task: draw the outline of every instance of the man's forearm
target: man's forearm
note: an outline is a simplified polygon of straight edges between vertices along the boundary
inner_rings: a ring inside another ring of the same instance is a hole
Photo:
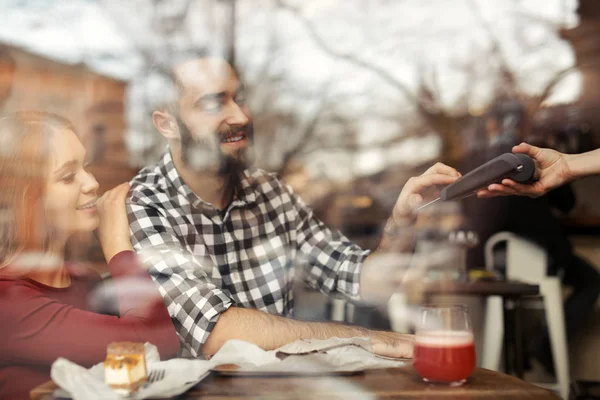
[[[387,222],[377,248],[363,261],[360,279],[360,298],[365,301],[382,304],[387,302],[389,298],[398,288],[404,277],[404,272],[410,264],[415,244],[415,233],[414,218],[401,219],[398,224],[391,216]]]
[[[567,163],[575,178],[587,176],[600,174],[600,149],[599,149],[585,153],[573,155],[568,155]]]
[[[381,332],[371,331],[361,327],[325,322],[308,322],[291,319],[269,314],[257,310],[232,307],[220,315],[220,316],[212,332],[203,347],[203,356],[211,356],[217,352],[225,342],[231,339],[238,339],[253,343],[265,350],[272,350],[297,340],[304,339],[327,339],[333,337],[339,337],[346,338],[358,336],[371,337],[377,337],[382,340],[385,335]]]
[[[412,252],[415,240],[414,223],[414,218],[409,218],[403,219],[399,222],[396,222],[393,217],[390,217],[385,226],[379,243],[374,254],[378,252],[390,252],[403,253]]]

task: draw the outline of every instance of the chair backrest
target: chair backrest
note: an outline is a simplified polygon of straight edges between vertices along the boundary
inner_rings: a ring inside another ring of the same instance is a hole
[[[490,269],[493,268],[493,255],[494,247],[501,242],[506,241],[506,275],[507,279],[519,280],[525,282],[534,283],[538,283],[547,276],[547,254],[545,250],[535,243],[529,240],[509,232],[501,232],[492,236],[486,243],[485,248],[486,268]]]

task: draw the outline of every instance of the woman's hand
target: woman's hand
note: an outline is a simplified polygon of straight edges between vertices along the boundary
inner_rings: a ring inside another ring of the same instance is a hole
[[[574,179],[574,176],[569,166],[568,159],[569,155],[564,154],[554,150],[546,148],[541,148],[524,143],[513,148],[513,153],[520,153],[528,155],[534,160],[536,167],[535,178],[538,180],[530,184],[526,184],[518,183],[510,179],[504,179],[500,184],[492,184],[488,188],[478,191],[477,195],[481,198],[485,198],[510,195],[519,195],[531,197],[538,197],[557,187],[562,185]]]
[[[100,223],[97,231],[98,235],[106,261],[109,263],[113,256],[124,250],[133,250],[130,239],[130,230],[126,211],[125,200],[130,187],[128,183],[123,183],[108,191],[101,196],[97,203],[97,207],[100,219]]]

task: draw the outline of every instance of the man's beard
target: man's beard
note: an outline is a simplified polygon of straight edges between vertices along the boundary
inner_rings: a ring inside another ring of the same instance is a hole
[[[220,177],[229,178],[234,185],[238,186],[243,173],[254,161],[254,153],[252,147],[254,130],[252,122],[242,127],[236,128],[229,127],[226,131],[215,132],[207,138],[200,137],[200,135],[194,135],[186,125],[180,118],[176,118],[180,132],[181,142],[181,157],[184,165],[198,172],[208,173],[212,173]],[[222,152],[220,146],[222,137],[227,137],[236,136],[236,134],[244,134],[248,142],[249,146],[245,148],[239,149],[233,155]]]

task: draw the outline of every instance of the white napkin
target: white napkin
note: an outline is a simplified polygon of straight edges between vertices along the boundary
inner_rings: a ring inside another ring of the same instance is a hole
[[[238,340],[231,340],[225,343],[210,361],[216,366],[222,364],[235,364],[240,367],[237,371],[280,373],[306,373],[313,374],[317,372],[353,372],[370,369],[402,367],[406,364],[406,360],[398,360],[379,357],[371,352],[370,339],[361,337],[347,338],[339,338],[335,337],[325,340],[311,339],[299,340],[286,345],[276,350],[266,351],[253,344]],[[286,355],[282,360],[277,355]]]
[[[126,398],[132,400],[159,397],[169,397],[181,394],[202,380],[212,368],[222,364],[237,364],[240,368],[236,371],[256,371],[281,374],[298,373],[314,374],[318,372],[353,372],[369,369],[402,367],[407,361],[381,358],[371,352],[371,345],[368,338],[339,338],[335,337],[325,340],[314,339],[297,341],[271,351],[266,351],[251,343],[239,340],[230,340],[209,360],[172,359],[167,361],[161,361],[156,347],[148,343],[145,344],[148,373],[156,369],[165,369],[165,379],[141,387],[137,392],[126,397],[117,393],[104,383],[104,371],[102,362],[89,369],[87,369],[61,357],[53,363],[51,370],[52,380],[61,388],[67,391],[73,399],[95,399],[118,400]],[[277,355],[286,357],[281,359]]]
[[[98,399],[117,400],[125,398],[130,399],[141,399],[157,397],[169,397],[179,395],[193,386],[205,377],[211,369],[212,363],[204,360],[175,359],[160,361],[157,347],[146,342],[145,346],[147,367],[149,374],[152,370],[161,369],[165,370],[165,376],[162,380],[140,387],[137,392],[127,396],[120,395],[109,387],[104,380],[104,372],[103,363],[98,364],[89,369],[80,366],[63,358],[59,358],[51,365],[51,378],[58,386],[67,391],[74,400],[85,399]]]
[[[276,351],[280,353],[299,355],[314,352],[326,352],[331,349],[344,346],[358,346],[370,351],[372,347],[369,338],[364,337],[342,338],[335,337],[324,340],[316,339],[304,339],[293,342],[283,346]]]

